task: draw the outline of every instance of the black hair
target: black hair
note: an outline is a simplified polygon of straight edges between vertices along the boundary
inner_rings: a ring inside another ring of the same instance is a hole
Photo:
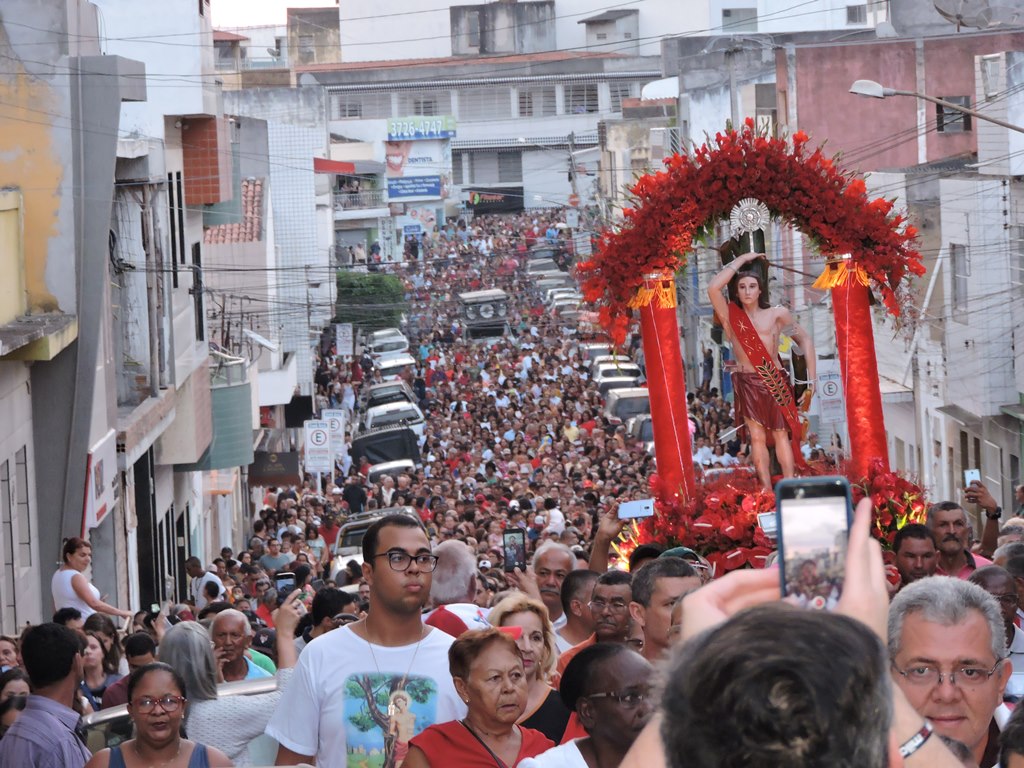
[[[758,298],[758,308],[763,309],[767,309],[771,307],[769,298],[767,285],[764,277],[758,270],[742,269],[737,272],[729,284],[729,293],[732,298],[734,303],[738,306],[742,306],[739,297],[738,285],[740,280],[747,277],[753,278],[757,281],[760,291]]]
[[[143,678],[151,672],[165,672],[171,675],[181,696],[186,696],[186,686],[185,681],[181,674],[168,664],[158,661],[143,666],[133,671],[129,676],[126,686],[126,690],[128,701],[132,701],[134,691]]]
[[[27,674],[19,667],[11,667],[0,675],[0,691],[2,691],[11,681],[20,680],[28,683],[31,688],[31,683]]]
[[[576,711],[578,701],[589,693],[594,682],[596,667],[604,662],[617,657],[621,654],[635,652],[625,643],[599,642],[585,648],[578,653],[570,660],[561,677],[559,691],[562,701],[570,711]]]
[[[594,571],[583,569],[569,571],[562,583],[560,591],[560,601],[566,615],[570,614],[572,601],[577,598],[581,590],[591,591],[600,574]],[[586,598],[589,600],[589,593]]]
[[[1017,706],[1014,710],[1006,724],[1003,728],[999,738],[999,765],[1008,766],[1012,755],[1024,755],[1024,707]]]
[[[695,569],[683,558],[673,557],[664,557],[646,563],[633,574],[631,583],[632,595],[632,600],[646,607],[649,606],[652,595],[656,587],[657,580],[661,578],[681,578],[694,577],[698,575]]]
[[[81,611],[72,607],[66,607],[58,610],[53,614],[52,622],[58,624],[65,626],[68,622],[82,619]]]
[[[661,707],[664,716],[661,733],[669,768],[768,768],[785,764],[789,768],[828,766],[832,768],[885,768],[888,764],[888,737],[892,719],[892,683],[887,652],[880,639],[861,623],[849,617],[769,604],[749,609],[689,642],[671,661]]]
[[[893,540],[892,551],[898,554],[901,546],[904,541],[908,539],[929,540],[937,547],[937,543],[934,535],[928,527],[922,524],[916,523],[911,523],[904,526],[898,530]]]
[[[594,586],[601,585],[610,586],[631,585],[632,577],[628,572],[613,569],[600,574]]]
[[[370,525],[363,536],[362,547],[364,563],[368,563],[372,566],[376,557],[380,531],[386,527],[421,528],[419,521],[405,514],[390,514],[376,521]]]
[[[148,654],[156,655],[156,645],[152,636],[147,632],[140,631],[129,635],[123,642],[125,658],[130,657],[134,658]]]
[[[635,548],[629,557],[629,569],[631,573],[636,566],[636,563],[641,560],[651,558],[656,558],[665,550],[659,544],[641,544]]]
[[[23,663],[29,677],[33,691],[46,688],[65,679],[72,671],[75,658],[81,655],[86,647],[85,636],[61,624],[51,622],[29,627],[22,635],[21,651]]]
[[[340,589],[327,587],[320,590],[314,595],[311,608],[311,617],[313,626],[320,624],[324,619],[332,617],[343,611],[345,607],[356,602],[358,598],[352,594]]]

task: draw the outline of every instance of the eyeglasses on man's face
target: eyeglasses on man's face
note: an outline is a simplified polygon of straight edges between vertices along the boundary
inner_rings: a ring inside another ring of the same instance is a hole
[[[937,666],[929,664],[913,664],[905,669],[900,668],[893,662],[891,667],[910,684],[918,687],[929,688],[942,684],[943,680],[948,680],[950,684],[962,688],[977,688],[987,683],[1000,667],[1004,660],[1000,659],[989,669],[975,665],[968,665],[946,672],[941,671]]]
[[[386,557],[392,570],[402,572],[407,571],[412,562],[415,560],[418,570],[428,572],[432,572],[436,567],[438,561],[438,557],[428,553],[423,553],[411,554],[403,550],[390,550],[387,552],[378,554],[374,556],[375,558]]]
[[[602,613],[607,610],[616,613],[622,613],[628,610],[628,603],[622,599],[614,599],[609,601],[599,598],[590,600],[588,606],[592,612]]]
[[[634,709],[653,696],[649,690],[630,690],[618,692],[613,691],[591,694],[585,697],[590,699],[601,698],[607,698],[612,700],[622,707],[629,709]]]

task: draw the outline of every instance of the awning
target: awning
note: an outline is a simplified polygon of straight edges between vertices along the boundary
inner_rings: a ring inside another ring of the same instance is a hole
[[[938,408],[939,412],[944,414],[971,430],[978,431],[981,427],[981,418],[977,416],[958,405],[946,405]]]
[[[1015,418],[1020,421],[1024,421],[1024,405],[1020,404],[1010,404],[1006,405],[1000,406],[1000,412],[1005,415]]]
[[[321,173],[355,175],[378,175],[383,173],[385,168],[384,163],[370,160],[342,161],[314,157],[314,173]]]
[[[884,403],[913,403],[914,399],[914,394],[913,389],[904,385],[893,379],[884,376],[880,376],[879,381],[879,388]]]

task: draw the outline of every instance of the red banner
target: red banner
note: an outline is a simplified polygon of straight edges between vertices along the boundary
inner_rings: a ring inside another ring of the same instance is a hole
[[[658,473],[667,492],[674,493],[682,500],[694,497],[696,487],[693,467],[685,383],[676,310],[674,278],[670,275],[647,275],[634,305],[639,309]]]
[[[860,280],[849,279],[831,289],[837,341],[843,381],[849,438],[850,463],[848,473],[851,479],[858,480],[868,476],[872,459],[880,459],[885,471],[889,472],[888,449],[882,407],[879,377],[873,335],[868,289]]]

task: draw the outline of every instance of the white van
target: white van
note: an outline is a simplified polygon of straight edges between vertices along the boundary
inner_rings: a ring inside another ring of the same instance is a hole
[[[396,329],[386,329],[371,334],[366,338],[365,348],[372,358],[378,358],[382,356],[409,352],[409,342],[405,335]]]
[[[404,402],[394,402],[368,408],[364,416],[364,428],[368,430],[378,427],[404,424],[413,430],[421,439],[425,432],[425,416],[416,404]]]
[[[607,392],[603,413],[612,424],[621,424],[633,417],[650,412],[650,400],[647,388],[633,387],[612,390]]]

